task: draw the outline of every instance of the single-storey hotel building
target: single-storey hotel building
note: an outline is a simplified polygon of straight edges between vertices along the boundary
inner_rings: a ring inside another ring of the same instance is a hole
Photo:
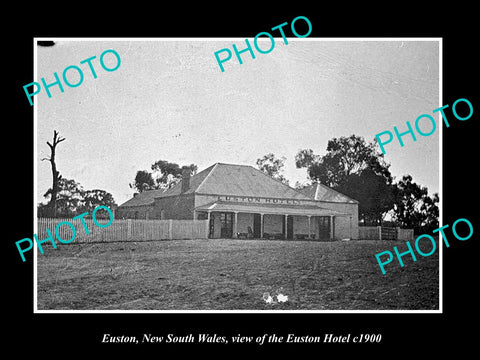
[[[322,184],[315,183],[300,190],[295,189],[274,179],[252,166],[217,163],[192,176],[189,171],[184,171],[182,180],[172,188],[165,191],[155,190],[140,192],[116,209],[116,218],[151,219],[196,219],[209,221],[209,238],[291,239],[307,239],[323,241],[345,239],[358,239],[358,202]]]

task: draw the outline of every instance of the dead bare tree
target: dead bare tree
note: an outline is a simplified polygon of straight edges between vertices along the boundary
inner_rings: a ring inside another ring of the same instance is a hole
[[[51,196],[50,203],[49,201],[50,214],[52,217],[56,217],[56,204],[58,189],[58,184],[61,177],[59,173],[56,168],[55,158],[56,146],[61,142],[65,140],[65,138],[61,138],[56,130],[54,130],[53,143],[47,141],[47,145],[50,147],[51,153],[50,158],[44,158],[41,160],[48,160],[51,164],[53,180]]]

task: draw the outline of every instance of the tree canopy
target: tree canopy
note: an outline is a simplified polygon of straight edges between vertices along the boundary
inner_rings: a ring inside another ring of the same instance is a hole
[[[438,204],[439,200],[438,193],[428,197],[428,189],[413,182],[411,175],[405,175],[396,184],[389,170],[390,166],[384,159],[384,155],[379,150],[376,140],[369,143],[363,138],[355,135],[347,137],[333,138],[328,142],[326,152],[323,156],[317,155],[310,149],[303,149],[296,154],[295,159],[297,168],[306,168],[309,179],[320,182],[354,199],[359,201],[359,219],[366,225],[380,225],[387,214],[391,214],[394,221],[398,226],[414,229],[416,233],[430,231],[438,227],[438,219],[439,213]]]
[[[282,173],[284,168],[286,159],[285,157],[278,158],[277,159],[273,153],[265,154],[262,158],[258,158],[256,162],[258,169],[265,173],[271,177],[284,183],[288,185],[289,182]]]
[[[192,164],[180,167],[179,165],[175,163],[163,160],[159,160],[152,164],[151,167],[155,180],[157,189],[161,189],[165,190],[170,188],[177,184],[182,178],[182,173],[183,169],[189,169],[192,174],[196,174],[197,170],[197,166],[194,164]]]
[[[154,189],[155,189],[155,182],[150,172],[143,170],[138,170],[133,183],[129,184],[130,188],[135,189],[140,193],[147,190]]]
[[[439,227],[439,209],[437,204],[439,203],[439,197],[436,192],[432,197],[428,196],[428,189],[415,183],[410,175],[406,175],[394,185],[394,192],[395,202],[393,210],[393,218],[400,226],[408,228],[413,228],[416,233],[425,232],[430,232]]]
[[[393,207],[392,183],[393,179],[389,170],[390,165],[385,162],[376,142],[369,143],[362,137],[353,135],[346,137],[334,138],[328,141],[326,154],[322,156],[314,154],[311,149],[303,149],[296,154],[295,159],[297,168],[307,168],[308,177],[314,181],[318,181],[354,199],[359,201],[359,217],[365,224],[380,224],[385,214]]]
[[[112,195],[106,191],[98,189],[90,190],[84,190],[80,184],[74,180],[61,177],[58,183],[58,190],[56,204],[56,217],[66,217],[70,218],[88,211],[90,215],[96,207],[101,205],[106,206],[112,209],[116,207],[116,204]],[[40,203],[38,206],[38,217],[47,217],[51,215],[49,204]],[[45,198],[51,198],[53,191],[50,187],[44,195]],[[95,215],[100,217],[104,215],[101,210]]]
[[[139,192],[158,189],[166,190],[171,188],[179,182],[182,178],[182,173],[184,169],[189,169],[193,175],[197,173],[197,165],[193,164],[181,166],[175,163],[164,160],[159,160],[151,165],[152,172],[144,170],[138,170],[133,183],[129,184],[130,188],[137,190]]]
[[[320,182],[330,187],[335,188],[343,184],[350,175],[355,174],[359,174],[364,170],[369,169],[382,176],[387,180],[391,182],[392,178],[389,169],[390,165],[385,162],[376,142],[367,143],[364,138],[354,135],[347,137],[334,138],[328,141],[326,152],[324,156],[315,155],[311,149],[307,149],[301,150],[296,154],[295,159],[297,168],[301,168],[306,167],[310,179]]]

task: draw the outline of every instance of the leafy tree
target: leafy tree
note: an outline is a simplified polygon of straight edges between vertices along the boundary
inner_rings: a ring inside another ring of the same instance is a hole
[[[300,150],[296,155],[295,159],[297,168],[306,168],[309,179],[320,182],[350,197],[359,201],[359,218],[363,220],[365,224],[377,225],[381,223],[384,216],[393,206],[393,189],[392,185],[393,179],[389,170],[390,165],[385,162],[376,142],[367,143],[363,137],[352,135],[348,137],[332,138],[327,145],[327,153],[323,156],[315,155],[311,149]]]
[[[180,167],[178,164],[169,162],[164,160],[160,160],[152,164],[151,168],[154,172],[153,175],[156,183],[155,188],[160,189],[166,190],[171,188],[175,185],[180,181],[182,177],[182,173],[183,169],[188,169],[193,173],[191,174],[196,174],[197,170],[197,165],[193,164],[186,166]]]
[[[337,188],[340,192],[352,197],[359,202],[359,217],[365,224],[378,225],[382,224],[384,215],[392,209],[394,198],[393,190],[392,186],[383,176],[376,173],[371,169],[367,168],[361,172],[352,174],[347,177],[346,181]]]
[[[288,186],[289,182],[288,179],[285,178],[283,174],[282,174],[286,159],[285,157],[278,158],[277,159],[273,153],[269,153],[262,157],[263,158],[258,158],[256,162],[258,169],[275,179],[280,181]]]
[[[72,180],[61,177],[59,178],[57,191],[58,191],[56,203],[56,217],[71,217],[76,215],[80,213],[79,210],[81,208],[83,199],[83,193],[84,191],[80,184]],[[45,198],[50,198],[50,200],[53,195],[53,191],[50,187],[44,195]]]
[[[423,198],[423,203],[421,209],[425,214],[427,214],[426,218],[422,224],[423,228],[423,232],[431,233],[431,232],[439,227],[439,208],[437,204],[439,204],[439,197],[438,193],[434,193],[432,197],[427,196]]]
[[[428,196],[428,189],[413,182],[411,175],[404,175],[401,180],[396,183],[394,187],[394,191],[395,201],[393,209],[393,217],[399,226],[409,228],[413,228],[415,233],[421,233],[430,232],[439,227],[439,210],[438,206],[439,198],[436,192],[432,197]]]
[[[138,170],[133,183],[129,184],[130,188],[135,189],[139,192],[142,192],[146,190],[155,189],[155,182],[150,172],[143,170]]]
[[[295,157],[297,168],[306,167],[310,179],[320,181],[321,183],[333,188],[337,187],[341,184],[352,174],[357,174],[368,168],[373,170],[376,173],[383,176],[391,182],[392,178],[389,169],[390,165],[385,162],[376,142],[368,143],[361,137],[354,135],[347,137],[334,138],[328,141],[326,152],[324,156],[315,155],[311,149],[300,150]]]
[[[51,216],[51,213],[49,205],[44,203],[38,203],[37,206],[37,217],[40,218],[46,218]]]
[[[148,190],[159,189],[166,190],[171,188],[179,182],[182,178],[183,169],[189,169],[193,175],[197,173],[197,166],[193,164],[181,167],[175,163],[163,160],[159,160],[152,164],[151,167],[152,173],[144,170],[138,170],[135,179],[133,183],[129,184],[130,188],[135,189],[139,192],[142,192]]]
[[[84,190],[81,185],[73,180],[64,178],[60,178],[58,185],[58,192],[56,204],[57,208],[56,217],[65,217],[70,218],[85,212],[87,212],[91,215],[96,206],[102,205],[107,206],[111,209],[115,208],[116,204],[111,194],[103,190],[96,189],[94,190]],[[52,216],[49,210],[49,204],[39,203],[37,210],[38,217],[48,217]],[[101,217],[105,215],[108,216],[107,212],[102,209],[96,213],[96,216]],[[50,187],[44,195],[45,199],[51,197],[53,192]]]
[[[314,154],[312,149],[306,149],[302,150],[299,150],[299,151],[295,156],[296,167],[299,168],[308,167],[314,163],[318,162],[319,161],[321,157],[317,155]]]
[[[112,209],[116,207],[116,204],[112,195],[106,191],[98,189],[92,190],[87,190],[83,192],[83,203],[80,209],[80,213],[88,212],[90,215],[96,207],[101,206],[106,206]],[[103,209],[99,209],[95,215],[98,218],[108,218],[109,216],[108,212]]]

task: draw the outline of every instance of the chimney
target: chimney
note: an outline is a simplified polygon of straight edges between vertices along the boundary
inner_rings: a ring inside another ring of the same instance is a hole
[[[133,194],[133,197],[135,197],[139,195],[140,194],[136,192],[136,193]]]
[[[189,190],[190,186],[190,178],[191,172],[189,168],[184,168],[182,171],[182,176],[181,193],[184,193]]]

